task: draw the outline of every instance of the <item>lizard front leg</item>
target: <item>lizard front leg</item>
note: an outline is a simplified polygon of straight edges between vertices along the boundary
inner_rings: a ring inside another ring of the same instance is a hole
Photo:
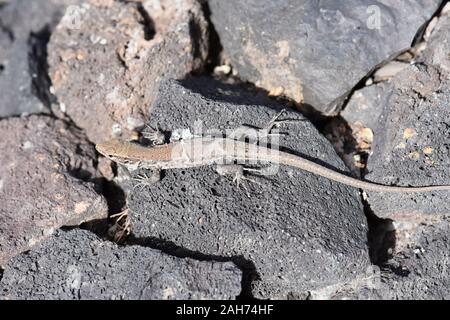
[[[153,168],[155,169],[149,169],[142,173],[137,174],[133,179],[135,183],[133,186],[133,190],[137,188],[142,191],[145,187],[148,187],[160,181],[161,179],[161,170],[159,169]]]
[[[260,131],[267,136],[274,135],[285,135],[288,133],[272,133],[272,130],[276,127],[282,124],[299,122],[300,121],[306,121],[303,119],[285,119],[281,120],[279,119],[286,111],[286,109],[283,109],[273,117]]]
[[[248,197],[250,196],[248,189],[243,182],[245,180],[256,184],[261,185],[261,184],[253,179],[249,178],[245,176],[245,172],[259,172],[259,169],[252,168],[248,168],[241,165],[233,164],[216,164],[216,171],[219,175],[224,176],[233,176],[233,183],[235,183],[239,190],[241,186],[245,190]]]
[[[145,129],[141,132],[142,138],[143,138],[150,141],[153,145],[162,145],[166,143],[166,138],[165,134],[158,129],[157,130],[153,130],[150,126],[146,125]]]

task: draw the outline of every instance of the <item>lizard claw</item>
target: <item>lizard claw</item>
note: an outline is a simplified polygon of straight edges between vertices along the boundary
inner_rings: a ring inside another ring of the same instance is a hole
[[[131,223],[129,217],[129,210],[127,209],[117,214],[111,215],[109,219],[113,219],[114,223],[108,230],[108,234],[111,236],[113,241],[117,243],[121,243],[131,232]]]
[[[161,175],[160,177],[160,172],[159,170],[155,170],[150,172],[152,173],[150,174],[146,172],[145,172],[134,177],[133,180],[137,182],[133,187],[133,190],[137,188],[141,191],[146,187],[148,187],[154,184],[159,181],[160,181]]]
[[[243,140],[248,139],[249,143],[255,144],[261,141],[267,142],[268,137],[275,137],[279,136],[288,135],[288,133],[284,132],[271,132],[277,126],[286,123],[294,123],[299,121],[303,121],[303,119],[290,119],[278,120],[287,110],[283,109],[278,113],[262,128],[257,128],[247,125],[242,125],[231,132],[228,137],[234,140]],[[278,141],[274,141],[276,145]]]
[[[250,168],[246,168],[240,165],[229,164],[231,165],[217,165],[216,167],[216,171],[221,175],[231,175],[233,176],[233,180],[232,180],[240,191],[241,187],[245,190],[247,196],[250,198],[250,194],[248,189],[247,187],[243,182],[244,180],[247,181],[254,183],[258,185],[262,185],[260,183],[253,179],[246,177],[244,174],[245,171],[251,171],[258,172],[259,170],[260,169]]]
[[[264,129],[267,133],[267,135],[285,135],[288,133],[276,133],[272,134],[271,132],[273,128],[281,124],[288,123],[294,123],[300,121],[305,121],[302,119],[289,119],[279,120],[280,117],[287,111],[286,109],[282,109],[279,113],[274,116],[264,128]]]
[[[155,131],[147,124],[146,124],[145,128],[141,133],[143,138],[149,140],[154,145],[161,145],[165,144],[166,140],[164,133],[159,130],[159,129]]]

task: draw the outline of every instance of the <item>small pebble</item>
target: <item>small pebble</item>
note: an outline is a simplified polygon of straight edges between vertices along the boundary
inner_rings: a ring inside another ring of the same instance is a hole
[[[423,153],[427,155],[429,155],[433,153],[434,149],[431,147],[426,147],[423,149]]]
[[[403,137],[405,139],[409,139],[415,135],[416,133],[416,131],[412,128],[407,128],[404,130]]]

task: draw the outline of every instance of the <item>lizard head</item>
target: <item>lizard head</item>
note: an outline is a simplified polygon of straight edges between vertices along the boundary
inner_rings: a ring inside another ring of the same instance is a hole
[[[95,146],[96,150],[102,155],[111,160],[119,164],[124,165],[131,170],[135,170],[134,168],[146,167],[153,168],[168,164],[172,159],[172,146],[168,145],[154,146],[143,146],[133,142],[114,139],[100,143]],[[182,152],[179,147],[176,154],[179,159]]]
[[[95,147],[98,152],[107,158],[113,161],[122,164],[127,165],[136,162],[129,158],[129,150],[131,146],[131,142],[129,142],[113,139],[97,144]]]
[[[139,154],[139,147],[135,143],[115,139],[107,141],[97,144],[95,147],[98,152],[107,158],[117,163],[125,166],[128,170],[132,171],[138,168],[140,161],[139,157],[136,157],[136,153]],[[138,149],[138,152],[135,150]]]
[[[113,139],[114,140],[110,140],[97,144],[96,144],[95,148],[99,153],[108,158],[114,158],[121,155],[123,148],[123,143],[122,141]]]

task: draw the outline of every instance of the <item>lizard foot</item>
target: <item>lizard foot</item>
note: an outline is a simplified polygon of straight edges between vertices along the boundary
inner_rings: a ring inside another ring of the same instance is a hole
[[[243,184],[243,180],[248,181],[256,184],[261,185],[260,183],[253,179],[246,177],[244,172],[259,172],[259,169],[251,168],[247,168],[240,165],[229,164],[227,165],[216,165],[216,172],[223,176],[228,175],[233,176],[233,184],[235,182],[237,187],[240,191],[241,187],[245,190],[247,196],[250,197],[249,191],[245,184]]]
[[[151,173],[145,172],[141,174],[139,174],[135,177],[132,179],[137,183],[133,185],[133,190],[138,187],[141,192],[144,188],[152,185],[160,181],[161,177],[161,173],[160,170],[150,170]]]
[[[147,125],[146,125],[145,129],[141,132],[143,138],[148,140],[154,145],[162,145],[166,143],[166,138],[163,132],[162,132],[158,130],[155,131]]]
[[[268,135],[284,135],[287,133],[271,133],[272,129],[282,124],[289,123],[293,123],[301,121],[305,121],[302,119],[289,119],[279,120],[280,117],[287,111],[286,109],[282,109],[279,113],[274,116],[264,127],[262,130],[266,132],[267,132]]]
[[[251,143],[257,144],[259,142],[265,140],[266,142],[269,137],[286,135],[289,133],[283,132],[271,132],[274,128],[282,124],[289,123],[294,123],[299,121],[303,121],[303,119],[290,119],[278,120],[286,111],[286,109],[282,109],[279,113],[274,116],[263,128],[257,128],[250,126],[246,125],[242,125],[233,130],[228,137],[235,140],[243,140],[247,139]]]
[[[114,223],[108,230],[108,233],[111,237],[113,241],[117,243],[121,243],[131,232],[131,225],[129,217],[129,210],[127,209],[115,215],[111,215],[110,218],[113,219]]]
[[[262,140],[266,140],[270,137],[274,136],[277,137],[282,135],[286,135],[288,133],[280,133],[282,132],[272,133],[265,129],[256,128],[246,125],[241,125],[233,130],[227,137],[234,140],[247,141],[248,143],[257,144]]]

